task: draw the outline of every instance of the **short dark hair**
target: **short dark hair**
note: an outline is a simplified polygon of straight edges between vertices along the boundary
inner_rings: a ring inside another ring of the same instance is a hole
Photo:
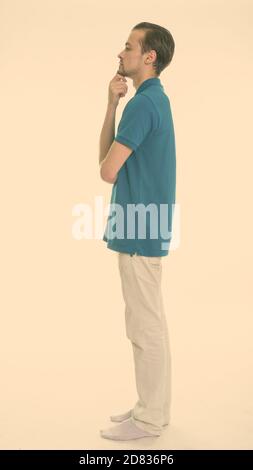
[[[159,25],[147,22],[141,22],[132,28],[132,30],[144,30],[145,34],[144,38],[140,40],[142,54],[151,50],[155,50],[157,55],[157,59],[153,64],[157,77],[168,66],[171,61],[174,54],[175,47],[175,43],[171,33],[165,28]]]

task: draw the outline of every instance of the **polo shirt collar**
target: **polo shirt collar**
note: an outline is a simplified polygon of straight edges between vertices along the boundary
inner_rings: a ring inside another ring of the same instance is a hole
[[[145,80],[141,83],[137,89],[135,94],[137,94],[142,91],[149,86],[154,85],[162,87],[160,86],[162,86],[159,78],[157,77],[152,77]]]

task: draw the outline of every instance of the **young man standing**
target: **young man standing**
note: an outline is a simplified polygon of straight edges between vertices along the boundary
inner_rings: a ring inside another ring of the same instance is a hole
[[[102,437],[117,440],[126,440],[146,437],[159,436],[170,420],[171,392],[171,360],[168,331],[161,290],[162,258],[168,254],[172,228],[173,206],[175,202],[176,178],[176,157],[174,129],[170,103],[159,78],[160,73],[171,61],[174,53],[175,45],[172,35],[167,29],[155,24],[143,22],[136,25],[132,30],[123,50],[118,56],[120,60],[118,71],[109,84],[108,106],[100,138],[100,150],[99,161],[101,179],[112,184],[111,207],[103,240],[107,242],[107,247],[118,252],[118,262],[125,308],[126,337],[132,342],[138,399],[134,407],[122,415],[110,417],[112,421],[120,423],[108,429],[99,431]],[[120,97],[125,96],[127,91],[126,77],[132,79],[136,92],[125,107],[115,137],[115,115]]]

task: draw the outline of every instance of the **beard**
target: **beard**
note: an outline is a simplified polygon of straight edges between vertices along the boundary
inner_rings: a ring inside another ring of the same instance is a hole
[[[122,65],[119,65],[118,70],[118,72],[117,73],[123,76],[126,76],[126,74]]]

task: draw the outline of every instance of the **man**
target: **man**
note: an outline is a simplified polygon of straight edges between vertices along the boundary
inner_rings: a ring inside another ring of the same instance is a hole
[[[143,22],[133,28],[123,51],[117,56],[120,60],[118,71],[109,84],[108,106],[100,138],[100,175],[104,181],[112,184],[111,207],[103,240],[107,242],[108,248],[118,252],[118,262],[125,308],[126,333],[133,346],[136,384],[138,399],[134,407],[122,415],[111,416],[111,420],[120,424],[99,432],[102,437],[118,440],[126,440],[147,437],[159,436],[170,420],[171,388],[171,359],[167,323],[164,311],[161,289],[162,257],[168,255],[171,236],[173,206],[175,202],[176,174],[176,159],[174,130],[170,103],[159,78],[160,73],[172,61],[175,45],[172,35],[167,29],[155,24]],[[136,91],[125,107],[115,137],[115,115],[120,97],[126,96],[127,90],[126,77],[131,78]]]

